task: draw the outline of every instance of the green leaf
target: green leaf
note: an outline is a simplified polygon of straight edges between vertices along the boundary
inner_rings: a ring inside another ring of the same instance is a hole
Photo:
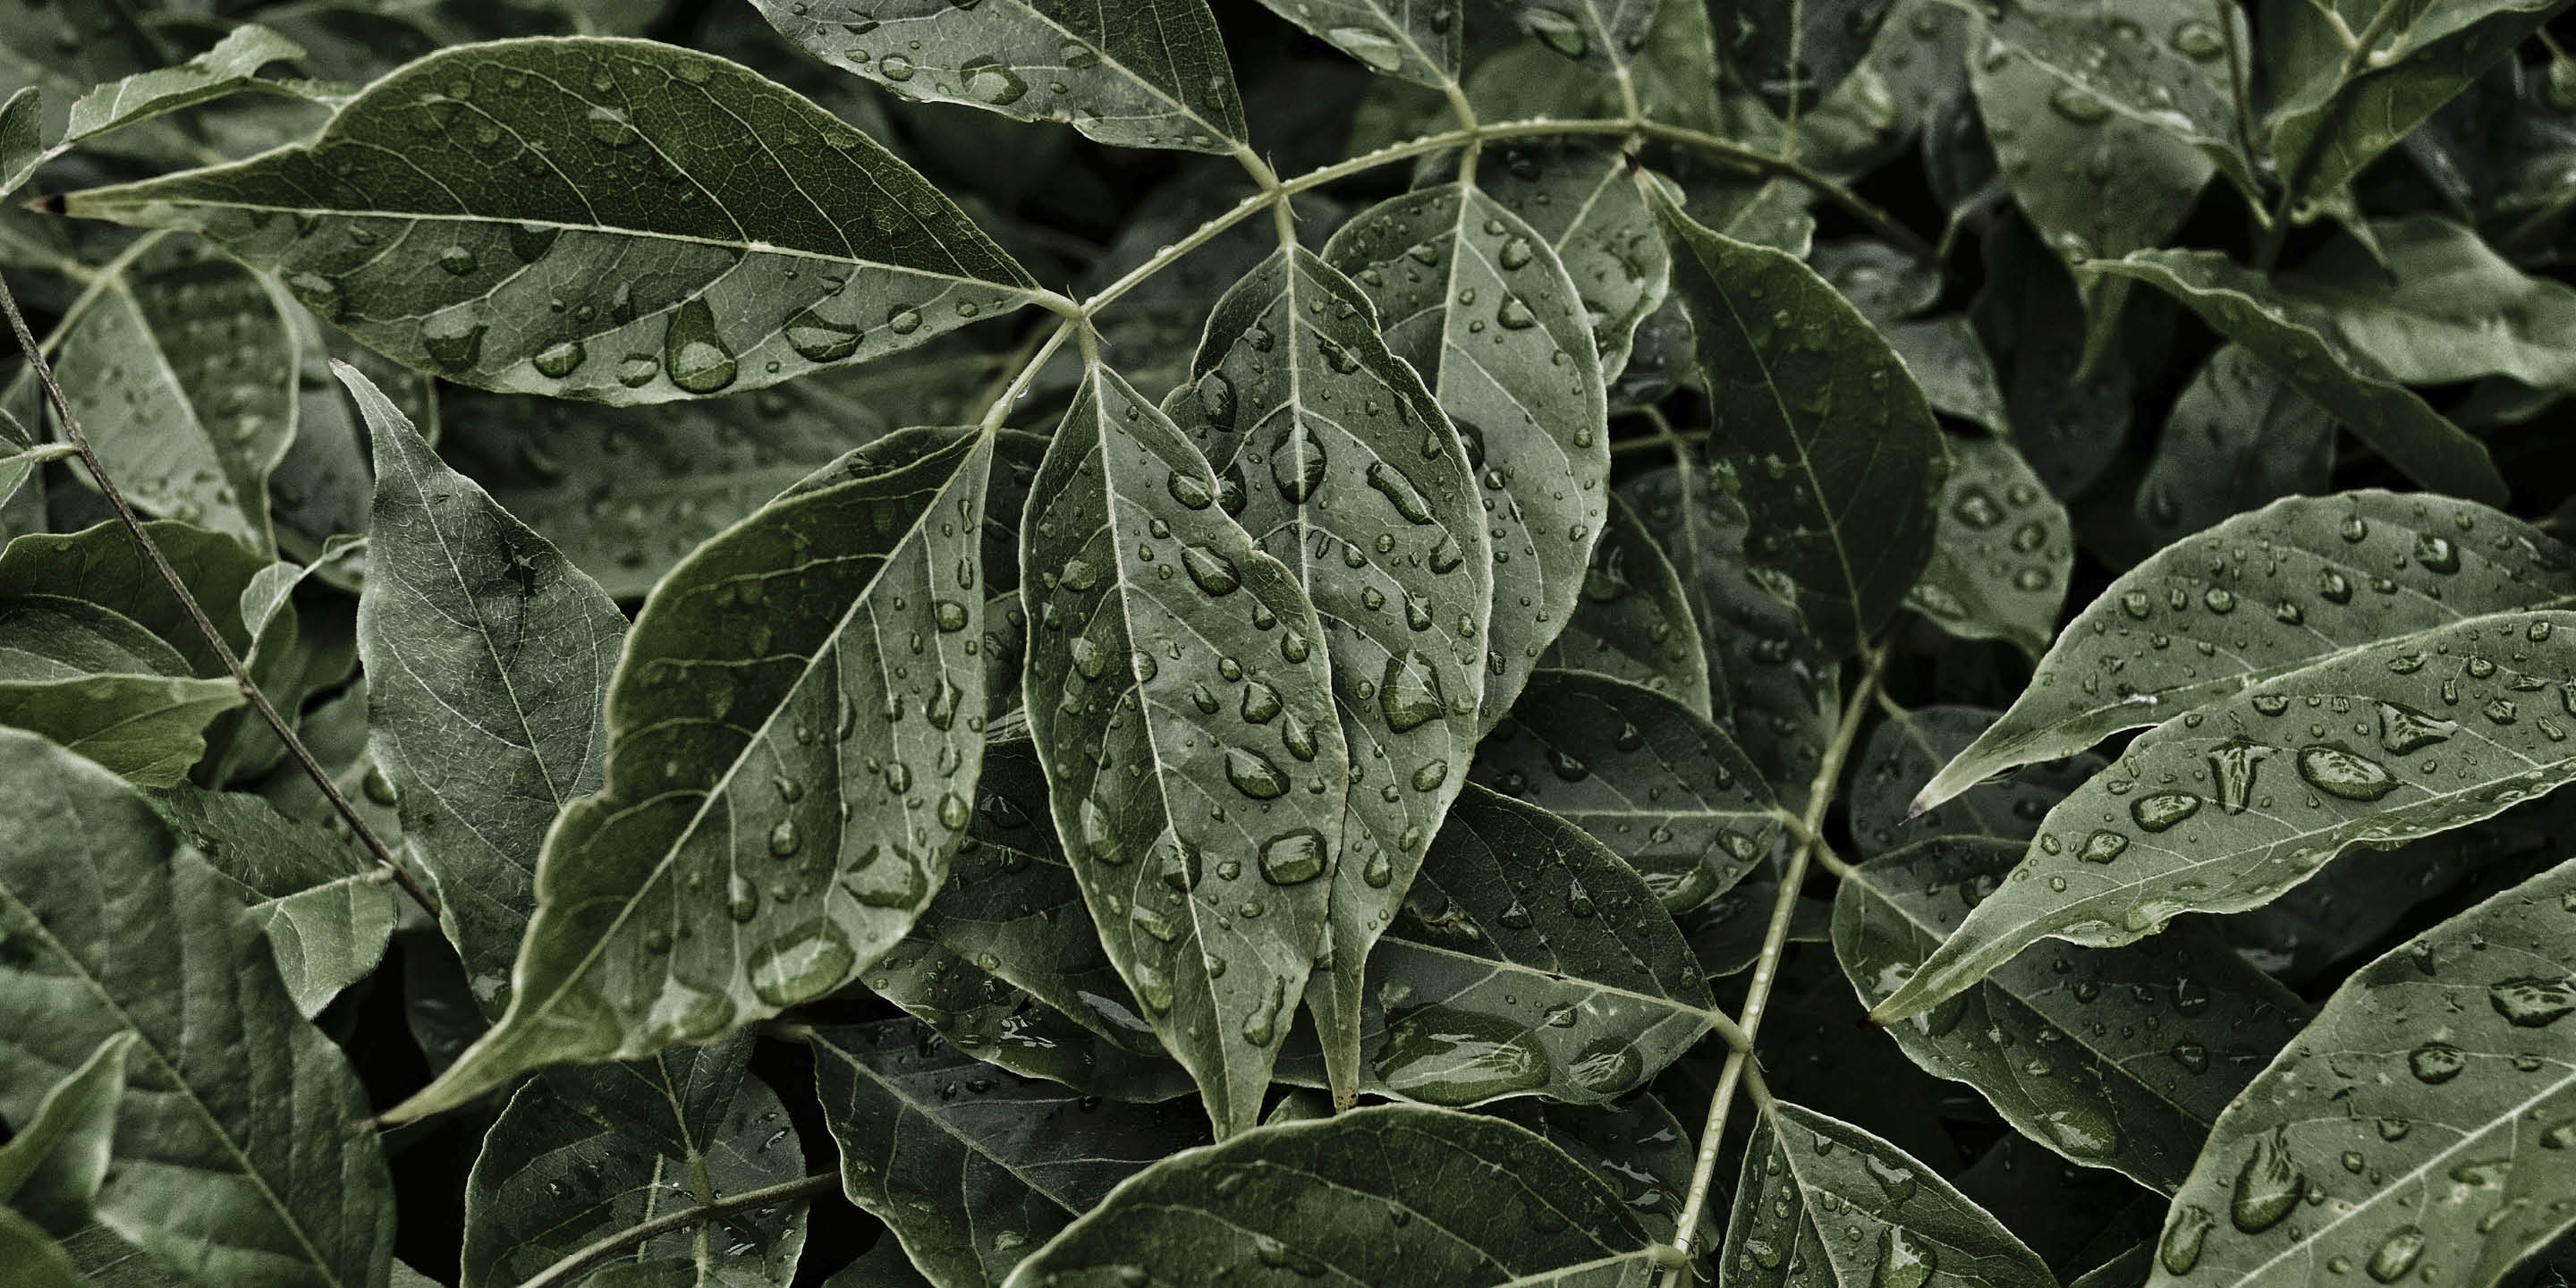
[[[982,755],[983,665],[966,651],[981,634],[977,541],[991,436],[918,429],[857,450],[702,547],[664,579],[638,616],[608,687],[605,791],[571,804],[547,835],[536,873],[537,910],[520,951],[509,1008],[494,1030],[429,1087],[392,1112],[405,1120],[453,1107],[541,1064],[638,1058],[676,1042],[699,1041],[839,988],[902,936],[938,887],[970,813],[966,798]]]
[[[684,1153],[663,1153],[652,1139],[585,1113],[543,1080],[520,1089],[491,1130],[466,1185],[462,1288],[496,1288],[516,1284],[587,1245],[661,1215],[797,1179],[806,1172],[800,1144],[775,1092],[745,1072],[752,1041],[746,1036],[704,1048],[680,1048],[633,1067],[657,1071],[648,1094],[677,1116]],[[637,1243],[601,1264],[632,1276],[669,1266],[651,1282],[687,1285],[784,1284],[794,1272],[806,1235],[806,1202],[800,1199],[728,1215],[703,1229],[683,1228]],[[616,1272],[603,1271],[586,1280],[604,1287]]]
[[[850,1200],[887,1223],[918,1267],[941,1285],[1000,1284],[1016,1264],[1141,1169],[1208,1140],[1205,1119],[1189,1107],[1101,1104],[1056,1084],[1025,1081],[942,1043],[911,1019],[816,1031],[812,1036],[817,1093],[840,1150],[843,1187]]]
[[[1719,725],[1729,731],[1787,809],[1802,810],[1840,709],[1838,655],[1812,633],[1796,607],[1775,595],[1749,565],[1745,557],[1746,513],[1709,472],[1684,465],[1655,471],[1624,482],[1620,493],[1668,551],[1697,618],[1711,673],[1711,690]]]
[[[0,723],[32,731],[142,785],[168,786],[181,780],[205,752],[204,730],[214,719],[244,702],[241,690],[230,681],[188,678],[183,658],[139,625],[97,605],[52,595],[0,599]]]
[[[1116,4],[1053,0],[997,0],[959,7],[948,0],[821,0],[801,8],[778,0],[754,0],[761,12],[782,34],[819,58],[909,99],[972,105],[1022,121],[1066,121],[1094,140],[1117,146],[1175,148],[1224,154],[1245,150],[1249,136],[1219,30],[1205,0],[1116,0]]]
[[[1758,876],[1742,882],[1710,902],[1681,915],[1677,921],[1705,975],[1713,980],[1747,971],[1759,960],[1779,891],[1777,881]],[[1829,939],[1831,904],[1825,900],[1803,895],[1797,897],[1785,943],[1823,943]]]
[[[601,789],[606,741],[602,708],[627,622],[600,589],[553,547],[440,460],[403,413],[354,367],[337,367],[368,427],[376,477],[369,529],[368,574],[359,603],[356,637],[368,677],[369,756],[391,789],[410,857],[439,888],[442,920],[487,1019],[503,1014],[511,995],[510,973],[537,902],[535,874],[546,833],[566,806]]]
[[[265,931],[281,977],[301,1014],[315,1017],[335,996],[371,973],[383,956],[399,911],[387,875],[348,844],[314,824],[284,816],[261,798],[240,792],[212,792],[182,784],[146,796],[176,836],[187,843],[236,888],[236,896]]]
[[[1614,380],[1626,368],[1637,328],[1667,298],[1671,258],[1619,151],[1584,140],[1523,140],[1489,145],[1477,180],[1483,191],[1517,215],[1547,242],[1567,271],[1590,322],[1604,380]]]
[[[46,158],[46,146],[42,132],[43,99],[40,89],[31,85],[20,88],[0,105],[0,196],[5,196],[21,185]]]
[[[1642,1092],[1620,1101],[1601,1105],[1571,1105],[1525,1100],[1503,1102],[1486,1111],[1529,1128],[1572,1156],[1613,1189],[1658,1239],[1668,1241],[1689,1187],[1697,1152],[1689,1133],[1666,1105],[1652,1094]],[[1714,1242],[1720,1234],[1713,1211],[1705,1209],[1693,1241]]]
[[[1382,341],[1368,295],[1323,259],[1300,248],[1267,257],[1219,300],[1191,368],[1196,382],[1166,400],[1177,421],[1198,435],[1219,477],[1219,506],[1240,520],[1256,545],[1286,566],[1315,607],[1334,684],[1332,693],[1351,767],[1336,868],[1360,879],[1334,881],[1328,906],[1331,970],[1307,989],[1343,1101],[1356,1083],[1361,965],[1402,898],[1465,773],[1498,677],[1488,671],[1488,616],[1500,623],[1487,528],[1469,452],[1414,370]],[[1279,737],[1293,754],[1304,735],[1284,723]]]
[[[1943,280],[1939,267],[1919,261],[1891,243],[1864,237],[1851,237],[1815,243],[1808,256],[1810,266],[1872,325],[1884,331],[1931,308],[1942,292]]]
[[[1895,324],[1882,330],[1891,348],[1903,359],[1935,412],[1973,422],[1998,438],[2012,438],[2012,422],[1995,368],[1969,318],[1954,314]]]
[[[2046,246],[2023,218],[1995,219],[1981,244],[1988,277],[1970,307],[1970,319],[1999,376],[2011,436],[2041,479],[2061,498],[2079,495],[2096,483],[2119,456],[2136,416],[2140,390],[2163,364],[2173,306],[2155,293],[2134,294],[2120,319],[2120,343],[2096,354],[2085,369],[2089,322],[2077,284],[2062,257]]]
[[[1414,1106],[1381,1106],[1254,1131],[1148,1168],[1018,1266],[1009,1288],[1159,1281],[1177,1283],[1274,1276],[1282,1268],[1310,1277],[1330,1271],[1349,1282],[1468,1288],[1508,1283],[1579,1285],[1643,1284],[1652,1270],[1646,1233],[1614,1192],[1579,1162],[1524,1128],[1493,1118]]]
[[[1540,659],[1541,668],[1593,672],[1656,690],[1703,718],[1712,715],[1708,662],[1681,578],[1632,509],[1612,494],[1601,537],[1564,630]]]
[[[1622,681],[1582,673],[1541,671],[1503,724],[1477,748],[1474,781],[1540,807],[1589,833],[1642,877],[1665,909],[1678,914],[1735,886],[1770,850],[1781,833],[1781,814],[1759,772],[1725,733],[1667,697]]]
[[[1765,1101],[1748,1146],[1719,1265],[1733,1282],[1765,1288],[1794,1281],[1881,1288],[1907,1284],[1991,1288],[2049,1288],[2056,1280],[2033,1252],[1930,1168],[1874,1134],[1793,1104]]]
[[[100,1047],[47,1091],[29,1119],[13,1124],[14,1136],[0,1148],[0,1209],[25,1218],[42,1231],[65,1233],[89,1220],[111,1160],[118,1107],[125,1094],[128,1055],[137,1038],[131,1031],[106,1037]]]
[[[1394,926],[1369,960],[1368,1092],[1434,1104],[1466,1106],[1523,1094],[1576,1103],[1601,1103],[1628,1093],[1687,1050],[1707,1029],[1711,999],[1687,944],[1644,880],[1588,834],[1544,810],[1471,785],[1452,810]]]
[[[2008,439],[1946,434],[1949,468],[1940,500],[1933,556],[1904,602],[1958,638],[2003,638],[2036,658],[2048,648],[2070,578],[2074,552],[2072,524],[2063,505],[2051,495]]]
[[[1724,0],[1711,6],[1712,27],[1725,35],[1720,53],[1733,80],[1758,95],[1772,110],[1794,117],[1812,109],[1862,65],[1893,3],[1854,3],[1848,0]]]
[[[2228,344],[2211,354],[2174,403],[2139,485],[2135,512],[2145,534],[2163,546],[2284,496],[2327,492],[2334,456],[2335,419],[2281,380],[2241,345]]]
[[[2299,1000],[2238,957],[2210,926],[2195,920],[2132,947],[2098,952],[2051,943],[2000,968],[1973,989],[1889,1030],[1905,1053],[1928,1071],[1975,1087],[2014,1128],[2077,1162],[2116,1169],[2167,1194],[2179,1186],[2212,1121],[2307,1018]],[[2011,870],[2024,847],[2003,839],[1954,837],[1925,842],[1873,860],[1843,880],[1835,897],[1833,932],[1836,956],[1865,1000],[1892,992]]]
[[[1557,54],[1624,80],[1630,79],[1632,66],[1649,50],[1648,35],[1654,25],[1660,0],[1498,0],[1498,5],[1520,29]]]
[[[0,732],[0,792],[14,825],[0,843],[0,924],[8,927],[11,953],[0,957],[0,1116],[31,1123],[43,1092],[120,1033],[134,1036],[109,1179],[98,1200],[99,1220],[167,1262],[214,1282],[381,1286],[393,1238],[392,1187],[375,1134],[348,1130],[369,1111],[365,1095],[337,1048],[298,1015],[270,963],[266,941],[212,868],[179,846],[142,798],[107,773],[29,735]]]
[[[2488,1285],[2568,1228],[2565,1128],[2576,1116],[2566,999],[2565,921],[2576,902],[2576,867],[2563,865],[2421,934],[2347,980],[2309,1025],[2220,1119],[2168,1218],[2151,1284],[2190,1282],[2225,1284],[2311,1283],[2315,1266],[2358,1268],[2380,1283],[2395,1283],[2428,1266],[2463,1285]]]
[[[159,35],[140,21],[139,6],[128,0],[64,7],[35,0],[12,0],[0,9],[0,29],[7,58],[0,58],[0,91],[14,96],[25,88],[40,88],[46,101],[40,138],[59,138],[68,117],[68,106],[100,85],[165,67],[176,60]],[[150,138],[119,140],[118,151],[172,160],[183,151],[187,136],[156,131]]]
[[[2338,9],[2360,9],[2349,29],[2380,34],[2372,48],[2347,52],[2338,46],[2326,57],[2299,60],[2304,66],[2285,69],[2268,122],[2270,149],[2297,203],[2338,191],[2372,161],[2512,51],[2564,6],[2564,0],[2468,0],[2462,3],[2408,4],[2385,29],[2372,20],[2382,6],[2339,3]],[[2329,52],[2313,44],[2307,47],[2319,55]]]
[[[499,41],[444,50],[387,76],[348,101],[316,140],[234,164],[69,195],[63,208],[77,216],[200,232],[254,266],[276,272],[310,309],[381,352],[464,385],[620,403],[656,402],[776,383],[827,365],[879,357],[1030,301],[1034,282],[937,191],[881,147],[794,93],[724,60],[665,45],[603,38]]]
[[[2291,497],[2221,524],[2121,575],[2071,621],[2010,710],[1919,792],[1914,809],[1929,808],[2004,770],[2077,752],[2118,731],[2164,723],[2249,688],[2371,648],[2393,654],[2422,649],[2424,639],[2469,616],[2576,604],[2576,558],[2537,529],[2478,504],[2444,497],[2360,491],[2324,498]]]
[[[2500,375],[2539,389],[2576,390],[2576,291],[2551,279],[2527,276],[2464,225],[2434,215],[2416,215],[2371,225],[2387,266],[2383,271],[2358,244],[2344,238],[2275,283],[2273,299],[2295,320],[2341,343],[2395,381],[2411,384],[2444,384]]]
[[[1850,795],[1851,830],[1858,852],[1864,859],[1941,836],[1986,837],[2028,842],[2051,807],[2109,763],[2100,756],[2080,752],[2057,761],[2027,765],[2009,777],[1977,784],[1939,806],[1909,815],[1917,789],[1994,724],[2001,713],[1981,708],[1939,705],[1895,711],[1873,731],[1858,759]]]
[[[77,586],[80,598],[137,622],[177,650],[197,676],[222,676],[222,663],[123,525],[111,520],[71,534],[22,534],[0,551],[0,596],[55,595]],[[143,528],[237,654],[249,651],[252,638],[238,611],[241,594],[271,561],[253,553],[236,539],[177,521],[148,521]]]
[[[1479,189],[1453,184],[1407,194],[1361,212],[1335,234],[1324,253],[1374,301],[1390,349],[1417,369],[1467,446],[1467,461],[1484,483],[1492,540],[1493,603],[1479,729],[1489,729],[1501,717],[1573,610],[1604,516],[1608,458],[1606,409],[1587,312],[1576,286],[1543,234]]]
[[[2060,84],[2046,99],[2060,115],[2097,121],[2113,115],[2189,144],[2248,195],[2262,192],[2254,166],[2245,151],[2228,82],[2227,35],[2213,20],[2214,10],[2199,0],[2123,0],[2108,8],[2018,0],[1985,7],[1948,0],[1983,18],[1984,36]],[[1991,47],[1972,39],[1972,57],[1987,59]],[[2012,114],[2013,125],[2033,117],[2026,106]],[[2016,93],[2015,104],[2038,101]],[[2239,42],[2251,45],[2241,28]]]
[[[1462,19],[1460,0],[1321,0],[1262,0],[1274,13],[1332,44],[1378,73],[1437,88],[1456,87],[1459,82]]]
[[[1702,369],[1723,422],[1711,441],[1747,480],[1739,495],[1750,521],[1747,551],[1796,580],[1805,617],[1827,639],[1847,640],[1874,632],[1896,610],[1926,564],[1936,524],[1935,500],[1944,472],[1940,434],[1918,386],[1879,333],[1813,271],[1785,252],[1737,241],[1692,222],[1659,186],[1648,197],[1675,252],[1674,289],[1693,314]]]
[[[1909,1016],[1957,992],[2043,936],[2104,947],[2135,941],[2185,911],[2236,911],[2260,905],[2353,845],[2388,846],[2482,819],[2576,778],[2576,759],[2557,686],[2576,682],[2576,613],[2534,612],[2483,617],[2347,650],[2169,721],[2132,742],[2115,765],[2053,809],[2022,865],[1874,1016]]]
[[[2327,339],[2298,318],[2261,274],[2238,266],[2216,252],[2148,249],[2121,260],[2089,260],[2086,272],[2115,274],[2149,282],[2167,292],[2381,452],[2389,463],[2429,488],[2492,503],[2504,502],[2510,490],[2483,446],[2433,410],[2420,397],[2387,379],[2373,358]]]
[[[1220,1136],[1251,1127],[1274,1060],[1325,933],[1330,876],[1345,853],[1344,795],[1351,761],[1328,693],[1323,628],[1295,577],[1220,506],[1220,480],[1174,425],[1113,371],[1095,365],[1045,454],[1022,525],[1022,588],[1034,626],[1024,679],[1030,727],[1048,781],[1051,813],[1111,960],[1132,987],[1164,1043],[1197,1080]],[[1409,721],[1418,713],[1408,689],[1393,689],[1385,702]]]

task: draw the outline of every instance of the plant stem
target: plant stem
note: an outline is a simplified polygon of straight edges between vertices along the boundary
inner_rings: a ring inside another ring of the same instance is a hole
[[[833,1189],[841,1184],[838,1173],[825,1172],[742,1193],[647,1220],[600,1239],[572,1253],[524,1281],[519,1288],[551,1288],[570,1283],[602,1261],[658,1235],[695,1225],[703,1225],[735,1212],[774,1205]]]
[[[2368,66],[2378,42],[2410,7],[2409,0],[2382,0],[2381,6],[2365,29],[2350,43],[2332,95],[2314,130],[2290,170],[2283,174],[2283,190],[2274,210],[2270,226],[2256,256],[2256,268],[2267,273],[2276,266],[2287,237],[2291,212],[2325,154],[2326,143],[2340,127],[2351,106],[2350,84]]]
[[[1744,1045],[1731,1048],[1712,1094],[1688,1193],[1677,1222],[1672,1244],[1686,1254],[1711,1187],[1728,1114],[1737,1086],[1747,1079],[1749,1056],[1778,973],[1807,864],[1819,852],[1821,831],[1843,768],[1878,689],[1884,656],[1877,648],[1863,648],[1863,675],[1844,707],[1839,724],[1811,784],[1806,812],[1799,822],[1803,838],[1792,848],[1738,1021]],[[1662,1288],[1682,1288],[1687,1272],[1686,1263],[1667,1269]]]
[[[369,852],[416,903],[435,920],[439,914],[438,901],[413,876],[346,797],[259,686],[146,529],[141,518],[107,470],[83,430],[44,353],[31,332],[4,276],[0,276],[0,308],[60,421],[66,439],[123,524],[245,697]]]

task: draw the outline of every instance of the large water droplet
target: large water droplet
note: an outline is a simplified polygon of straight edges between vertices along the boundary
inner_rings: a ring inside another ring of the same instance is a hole
[[[1266,842],[1260,854],[1259,863],[1263,876],[1276,886],[1300,884],[1321,875],[1326,867],[1327,852],[1325,839],[1317,829],[1303,828],[1282,834]]]
[[[1871,1277],[1871,1288],[1923,1288],[1936,1269],[1936,1248],[1931,1242],[1898,1225],[1890,1224],[1883,1227],[1879,1243],[1879,1258]]]
[[[1432,1006],[1410,1013],[1392,1024],[1374,1060],[1376,1071],[1391,1092],[1433,1104],[1462,1105],[1545,1086],[1550,1072],[1547,1058],[1522,1026],[1502,1017]]]
[[[532,365],[542,374],[553,379],[565,378],[581,365],[587,356],[582,342],[569,340],[556,343],[539,350],[532,358]]]
[[[468,314],[451,313],[433,316],[423,323],[420,332],[423,345],[433,362],[447,371],[459,371],[474,367],[479,357],[480,347],[488,328],[484,322]]]
[[[1326,39],[1378,72],[1391,73],[1398,71],[1404,64],[1401,48],[1395,40],[1375,30],[1356,27],[1336,27],[1325,32]]]
[[[2298,752],[2297,765],[2300,775],[2319,790],[2342,799],[2367,802],[2381,799],[2396,789],[2397,782],[2385,767],[2374,761],[2352,752],[2341,744],[2305,746]]]
[[[2465,1068],[2465,1057],[2459,1048],[2448,1043],[2436,1041],[2422,1044],[2408,1053],[2408,1069],[2417,1080],[2428,1085],[2439,1085],[2456,1077]]]
[[[673,383],[691,393],[711,393],[732,384],[738,371],[735,355],[718,334],[711,308],[702,297],[685,302],[673,315],[665,335],[663,366]]]
[[[758,950],[750,963],[750,980],[754,993],[770,1006],[788,1006],[819,996],[840,984],[856,961],[855,955],[843,932],[827,920],[801,924]]]
[[[1260,751],[1247,748],[1228,748],[1225,754],[1225,767],[1228,780],[1246,796],[1256,800],[1272,800],[1284,795],[1288,787],[1288,779],[1269,758]]]
[[[2424,1249],[2426,1241],[2424,1233],[2420,1228],[2410,1225],[2393,1230],[2375,1249],[2366,1265],[2367,1273],[2380,1284],[2393,1284],[2402,1279],[2414,1268]]]
[[[1386,461],[1371,462],[1366,471],[1366,478],[1371,487],[1383,494],[1400,516],[1414,524],[1429,524],[1434,517],[1429,504],[1408,478]]]
[[[1291,502],[1303,502],[1313,495],[1323,478],[1326,466],[1326,459],[1322,441],[1301,418],[1274,442],[1271,449],[1270,470],[1274,482],[1282,495]]]
[[[2260,764],[2275,749],[2267,745],[2238,740],[2214,749],[2207,756],[2211,768],[2214,796],[2225,814],[2241,814],[2247,807]]]
[[[2294,1209],[2305,1191],[2305,1179],[2276,1133],[2257,1136],[2235,1180],[2230,1205],[2230,1218],[2237,1228],[2248,1234],[2259,1233],[2279,1223]]]
[[[2500,981],[2490,987],[2490,1002],[2494,1010],[2516,1027],[2533,1028],[2548,1026],[2576,1010],[2576,985],[2565,978],[2524,977]]]
[[[836,362],[847,358],[857,351],[862,339],[862,328],[827,319],[816,308],[808,307],[791,317],[785,325],[784,333],[792,349],[806,360],[819,363]]]
[[[1024,79],[1011,70],[994,61],[960,68],[966,94],[977,101],[994,106],[1008,106],[1026,95],[1028,86]]]
[[[1568,58],[1580,58],[1587,52],[1588,42],[1582,23],[1573,16],[1543,7],[1527,7],[1518,11],[1521,24],[1551,50]]]
[[[2202,805],[2202,798],[2190,793],[2161,793],[2134,800],[2130,807],[2131,816],[2140,828],[2152,833],[2160,833],[2192,817]]]
[[[2383,749],[2396,754],[2407,754],[2447,740],[2457,732],[2457,722],[2431,716],[2402,704],[2381,700],[2377,705],[2380,718],[2380,739]]]
[[[1183,564],[1193,582],[1207,595],[1220,597],[1231,593],[1240,586],[1240,578],[1236,565],[1226,556],[1202,545],[1185,546],[1182,554]]]
[[[1390,657],[1386,663],[1379,691],[1381,708],[1391,729],[1399,733],[1406,732],[1440,716],[1445,706],[1437,675],[1430,660],[1419,651],[1408,650],[1401,655]]]
[[[2159,1259],[2167,1272],[2176,1275],[2188,1274],[2198,1263],[2206,1235],[2215,1221],[2207,1210],[2196,1205],[2185,1204],[2175,1210],[2159,1244]]]

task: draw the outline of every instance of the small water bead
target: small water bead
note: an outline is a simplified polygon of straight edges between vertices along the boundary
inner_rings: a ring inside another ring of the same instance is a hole
[[[2097,830],[2088,837],[2077,857],[2086,862],[2098,864],[2108,864],[2117,859],[2130,845],[2129,837],[2121,833],[2109,830]]]
[[[2401,1227],[2387,1235],[2374,1250],[2365,1267],[2371,1278],[2382,1284],[2393,1284],[2404,1278],[2415,1266],[2425,1248],[2426,1238],[2421,1228],[2410,1225]]]

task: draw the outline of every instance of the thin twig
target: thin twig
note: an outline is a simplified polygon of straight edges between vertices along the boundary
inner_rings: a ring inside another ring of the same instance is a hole
[[[599,1263],[661,1234],[693,1226],[701,1226],[738,1211],[772,1206],[839,1187],[841,1177],[836,1173],[814,1173],[795,1180],[745,1192],[643,1221],[586,1245],[522,1282],[519,1288],[551,1288],[572,1282]]]
[[[81,426],[4,278],[0,275],[0,307],[57,415],[65,437],[127,530],[248,701],[378,863],[433,919],[439,915],[438,901],[409,872],[346,797],[259,686],[146,529],[140,516],[110,475]]]

